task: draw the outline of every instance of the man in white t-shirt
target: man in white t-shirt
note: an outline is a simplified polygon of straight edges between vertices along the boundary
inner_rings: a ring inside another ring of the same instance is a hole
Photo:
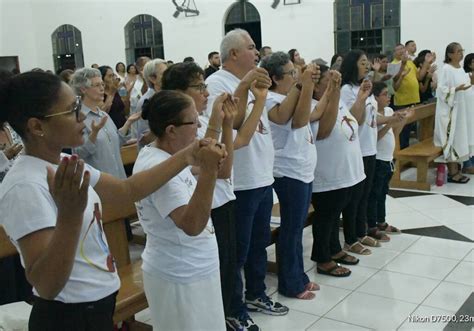
[[[236,197],[235,207],[237,248],[237,268],[234,291],[231,301],[231,316],[226,316],[227,325],[234,330],[261,330],[248,315],[248,310],[259,311],[272,315],[286,315],[289,309],[277,302],[273,302],[265,293],[265,280],[267,259],[266,248],[270,239],[270,222],[273,199],[272,189],[274,152],[267,112],[263,111],[257,128],[247,146],[234,151],[234,190]],[[208,115],[212,109],[213,102],[217,96],[224,92],[230,93],[239,98],[239,112],[234,120],[234,129],[238,129],[247,119],[253,108],[264,107],[257,98],[249,91],[251,87],[268,84],[268,74],[263,68],[255,68],[258,61],[258,52],[252,39],[246,31],[237,29],[226,34],[221,43],[220,52],[223,65],[223,69],[210,76],[206,81],[210,96],[207,111]],[[245,304],[243,298],[243,283],[241,273],[242,266],[245,270],[246,282],[246,293]]]

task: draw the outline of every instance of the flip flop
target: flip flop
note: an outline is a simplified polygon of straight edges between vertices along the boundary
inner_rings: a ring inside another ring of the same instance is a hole
[[[456,174],[451,176],[448,175],[448,177],[447,182],[452,183],[461,184],[465,184],[469,182],[470,180],[471,179],[459,173]],[[455,176],[459,175],[460,175],[459,179],[454,179]]]
[[[346,272],[341,274],[338,274],[333,272],[339,268],[343,268],[342,267],[341,265],[336,263],[335,265],[327,270],[322,269],[319,267],[316,268],[318,273],[321,274],[336,277],[340,278],[341,277],[348,277],[351,273],[350,269]]]
[[[310,291],[316,291],[320,290],[320,286],[319,285],[315,283],[310,281],[311,282],[308,282],[305,286],[305,290]]]
[[[296,298],[303,300],[310,300],[314,299],[316,295],[312,292],[308,290],[306,290],[301,293],[296,295]]]
[[[355,261],[348,260],[345,258],[350,257],[352,256],[344,252],[344,256],[343,254],[341,257],[334,259],[333,257],[333,261],[340,264],[349,265],[354,265],[358,264],[360,260],[356,258]]]

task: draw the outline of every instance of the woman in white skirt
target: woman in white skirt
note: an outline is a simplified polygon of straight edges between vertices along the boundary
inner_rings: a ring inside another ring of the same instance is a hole
[[[143,274],[145,291],[150,308],[154,330],[225,330],[225,325],[221,293],[218,251],[215,233],[210,217],[214,189],[220,163],[225,153],[225,145],[215,144],[203,157],[198,181],[192,174],[190,168],[186,168],[157,191],[136,204],[140,221],[147,235],[147,241],[143,256]],[[150,129],[157,138],[153,143],[144,147],[140,152],[134,167],[134,173],[140,172],[164,161],[194,142],[199,124],[198,113],[192,99],[183,93],[175,91],[161,91],[154,95],[143,107],[142,117],[149,122]]]

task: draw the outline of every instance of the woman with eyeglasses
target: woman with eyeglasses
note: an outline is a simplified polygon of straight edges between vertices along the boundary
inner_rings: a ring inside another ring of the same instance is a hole
[[[163,73],[162,88],[166,90],[179,90],[192,98],[199,114],[200,125],[198,129],[198,138],[208,137],[219,140],[226,145],[227,157],[225,162],[219,172],[214,193],[211,214],[211,218],[215,229],[218,246],[222,296],[225,316],[231,316],[230,306],[232,294],[234,290],[236,267],[236,240],[235,229],[236,225],[235,214],[235,195],[233,191],[233,174],[232,167],[234,151],[246,145],[257,128],[261,114],[257,110],[253,111],[243,125],[238,129],[233,137],[233,122],[234,116],[237,111],[234,100],[225,94],[221,95],[214,100],[210,117],[203,114],[207,107],[209,94],[203,77],[204,71],[194,62],[173,64]],[[195,174],[199,175],[199,169],[194,168]],[[264,99],[260,94],[259,98]]]
[[[70,84],[78,96],[77,103],[85,117],[84,142],[83,146],[76,146],[72,151],[80,156],[88,164],[101,171],[106,172],[118,178],[124,179],[126,176],[121,157],[120,148],[130,137],[128,132],[132,123],[139,119],[141,114],[137,113],[131,115],[119,130],[106,112],[100,110],[99,105],[103,102],[105,84],[103,83],[102,76],[99,70],[91,68],[83,68],[76,71],[73,76]]]
[[[138,216],[147,236],[146,246],[142,255],[144,287],[151,313],[153,328],[159,330],[225,330],[225,326],[220,282],[218,250],[215,231],[210,215],[214,189],[219,170],[219,162],[225,153],[225,145],[216,144],[214,152],[206,155],[199,167],[199,176],[197,181],[189,168],[185,169],[161,188],[146,198],[137,203]],[[181,92],[169,90],[162,90],[154,95],[143,107],[142,115],[149,123],[150,129],[156,137],[154,142],[144,147],[140,152],[133,169],[135,174],[148,169],[168,159],[193,142],[196,138],[199,125],[199,116],[192,98]]]
[[[341,265],[356,265],[359,260],[343,251],[339,239],[339,219],[342,212],[350,206],[354,195],[358,193],[358,187],[365,177],[359,139],[359,124],[349,110],[340,100],[340,92],[341,74],[335,70],[330,70],[326,65],[320,65],[321,77],[318,83],[314,85],[313,96],[317,103],[316,112],[323,112],[320,121],[311,123],[312,129],[316,139],[315,146],[318,157],[312,188],[312,204],[315,210],[312,227],[313,233],[313,242],[311,259],[317,263],[316,269],[318,273],[335,277],[346,277],[351,274],[351,270]],[[355,219],[344,218],[344,234],[348,239],[351,235],[349,223]]]
[[[388,236],[377,228],[377,224],[371,220],[368,225],[367,212],[369,203],[368,199],[371,189],[375,172],[375,164],[377,149],[377,102],[371,92],[372,84],[368,78],[369,64],[366,54],[359,50],[353,50],[346,55],[341,65],[342,84],[341,93],[341,100],[358,122],[358,131],[360,146],[363,158],[366,179],[359,184],[357,192],[353,194],[350,205],[343,213],[343,217],[350,220],[344,223],[351,227],[345,236],[346,250],[360,255],[368,255],[372,252],[364,246],[376,247],[380,246],[379,240],[385,242],[391,240]]]
[[[14,76],[0,91],[0,121],[7,121],[21,137],[25,146],[25,155],[20,155],[0,186],[0,196],[1,224],[21,255],[28,281],[33,285],[34,301],[29,323],[29,330],[34,331],[66,330],[93,331],[113,330],[113,316],[116,295],[121,283],[103,231],[101,217],[101,204],[113,205],[118,214],[132,202],[142,199],[158,189],[184,169],[196,163],[212,168],[209,161],[221,158],[223,154],[215,145],[214,141],[191,142],[158,165],[123,180],[99,171],[87,164],[76,155],[60,155],[63,148],[80,146],[84,143],[85,117],[71,88],[54,75],[37,72],[30,72]]]
[[[274,182],[273,187],[279,198],[281,221],[276,255],[279,262],[278,275],[278,292],[286,296],[306,300],[312,300],[315,296],[314,291],[319,289],[318,285],[310,281],[304,271],[302,245],[302,232],[307,217],[311,196],[311,190],[317,156],[314,146],[314,138],[309,123],[312,110],[312,93],[315,80],[319,74],[315,66],[309,65],[300,78],[301,83],[297,83],[297,71],[288,54],[281,52],[275,52],[261,60],[260,66],[267,71],[272,80],[266,102],[275,153],[273,169]]]
[[[464,50],[459,43],[453,42],[446,47],[444,64],[438,77],[438,86],[436,91],[437,99],[434,136],[434,142],[435,146],[443,147],[443,154],[448,166],[448,183],[464,184],[469,182],[470,178],[463,175],[459,169],[458,163],[469,160],[470,157],[474,155],[474,126],[473,122],[474,116],[472,115],[474,108],[474,76],[470,76],[461,65],[464,55]]]

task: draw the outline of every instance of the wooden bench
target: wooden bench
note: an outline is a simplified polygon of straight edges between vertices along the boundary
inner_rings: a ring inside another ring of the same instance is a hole
[[[430,163],[442,154],[442,148],[434,146],[433,142],[434,120],[436,104],[431,102],[431,104],[421,105],[414,108],[415,114],[407,123],[419,122],[419,130],[418,135],[420,142],[401,150],[399,146],[399,137],[395,136],[396,142],[396,146],[394,156],[396,160],[394,175],[390,183],[391,188],[399,188],[423,190],[430,191],[431,186],[428,182],[428,178],[427,174]],[[416,181],[401,179],[401,173],[409,164],[414,165],[417,169],[417,177]]]
[[[138,150],[137,143],[133,143],[135,144],[132,144],[121,147],[120,151],[123,165],[126,166],[133,165],[138,155]]]

